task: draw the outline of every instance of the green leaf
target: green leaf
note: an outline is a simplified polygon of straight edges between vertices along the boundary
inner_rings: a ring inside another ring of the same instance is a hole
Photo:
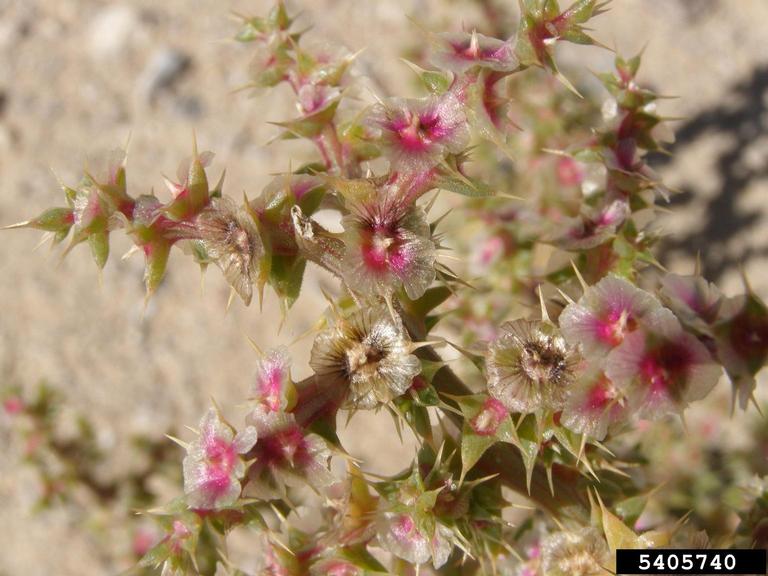
[[[430,93],[439,95],[445,93],[450,87],[453,82],[454,77],[450,72],[440,71],[426,70],[407,60],[405,62],[418,76],[424,86]]]
[[[520,449],[526,471],[526,482],[529,493],[530,492],[531,480],[534,467],[539,453],[540,447],[537,431],[536,419],[534,415],[530,414],[523,417],[517,428],[518,448]]]
[[[427,290],[421,297],[414,301],[407,301],[408,311],[418,318],[422,318],[448,299],[453,293],[450,289],[445,286],[436,286]]]
[[[369,573],[376,574],[387,574],[388,572],[384,566],[370,554],[364,544],[359,546],[347,547],[340,550],[339,555],[343,559],[348,561],[357,567]]]
[[[298,298],[302,285],[304,272],[306,267],[306,260],[298,256],[289,256],[273,254],[271,262],[269,278],[270,278],[270,284],[276,292],[285,302],[289,309]]]
[[[460,174],[456,172],[453,174],[447,174],[439,177],[436,183],[436,187],[468,197],[490,197],[495,195],[494,190],[486,184],[480,181]]]
[[[648,498],[644,493],[643,494],[627,498],[616,503],[614,507],[616,511],[621,517],[626,524],[631,526],[635,524],[645,508]]]
[[[109,234],[105,231],[100,231],[98,232],[94,232],[88,235],[88,242],[95,262],[99,269],[103,269],[108,259],[109,253]]]
[[[166,241],[160,240],[149,245],[145,250],[146,255],[144,279],[148,298],[154,293],[164,277],[171,248],[171,244]]]
[[[296,138],[316,138],[322,131],[333,119],[340,100],[336,100],[315,113],[297,119],[281,122],[274,122],[272,123],[283,128],[287,131],[281,137],[285,139]]]
[[[461,449],[462,469],[461,476],[462,480],[466,475],[475,465],[486,451],[498,441],[495,436],[483,436],[476,434],[466,423],[462,430]]]

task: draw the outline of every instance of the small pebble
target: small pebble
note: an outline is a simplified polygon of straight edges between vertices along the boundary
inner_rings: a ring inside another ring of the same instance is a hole
[[[139,85],[141,94],[149,103],[153,102],[161,92],[168,89],[186,73],[191,64],[191,59],[187,54],[173,48],[166,48],[155,51],[142,73]]]

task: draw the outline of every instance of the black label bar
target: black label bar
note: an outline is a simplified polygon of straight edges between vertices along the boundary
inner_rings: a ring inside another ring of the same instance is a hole
[[[653,574],[729,575],[766,575],[766,550],[742,549],[617,549],[616,571],[618,575]]]

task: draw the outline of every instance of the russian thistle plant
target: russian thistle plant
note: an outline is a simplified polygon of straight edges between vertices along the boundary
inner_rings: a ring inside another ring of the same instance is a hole
[[[171,438],[183,447],[183,491],[174,501],[153,505],[143,474],[129,478],[135,503],[156,518],[160,532],[137,547],[142,557],[135,570],[150,573],[324,575],[439,573],[444,574],[596,575],[613,573],[616,548],[683,545],[765,546],[768,519],[764,463],[747,453],[734,455],[734,470],[714,478],[717,488],[741,490],[725,524],[673,485],[665,497],[657,471],[663,460],[644,439],[658,435],[658,442],[696,443],[670,424],[726,377],[731,382],[734,409],[748,410],[755,399],[756,376],[768,360],[768,309],[746,283],[746,294],[726,298],[696,270],[688,276],[668,272],[653,256],[660,234],[654,218],[671,193],[647,163],[648,154],[662,152],[669,132],[656,106],[659,96],[636,81],[641,56],[615,59],[615,71],[598,74],[608,100],[600,107],[591,92],[584,99],[555,63],[558,43],[597,44],[584,25],[606,9],[606,2],[579,0],[563,11],[556,0],[520,0],[518,29],[511,37],[494,38],[472,31],[426,34],[429,50],[411,66],[425,95],[414,100],[377,93],[374,103],[355,98],[355,55],[327,49],[310,50],[281,1],[264,17],[243,17],[235,39],[254,48],[251,88],[290,87],[298,115],[278,123],[281,139],[309,141],[317,159],[278,176],[258,196],[236,199],[224,193],[223,177],[213,186],[207,168],[212,155],[196,148],[167,185],[170,198],[129,192],[125,155],[118,152],[102,173],[86,171],[78,185],[63,187],[65,204],[10,228],[35,228],[71,248],[86,242],[99,269],[109,260],[111,233],[124,230],[144,259],[147,298],[161,285],[174,246],[204,269],[213,263],[246,306],[268,287],[279,296],[285,314],[300,296],[307,264],[321,267],[338,281],[314,335],[308,379],[293,381],[288,348],[258,351],[255,378],[243,388],[248,412],[238,425],[226,421],[215,404],[204,413],[194,433]],[[393,476],[379,476],[348,455],[336,432],[352,414],[371,410],[388,412],[399,427],[411,429],[421,446],[410,467]],[[55,438],[46,394],[31,402],[14,393],[5,396],[6,412],[26,419],[26,433],[64,463],[65,474],[49,472],[51,494],[66,494],[66,485],[83,484],[107,501],[120,487],[101,485],[88,474],[90,433],[87,425],[69,448]],[[247,565],[234,566],[226,538],[242,531],[249,540]],[[433,216],[447,193],[463,197],[450,216]],[[324,209],[340,217],[340,231],[327,228],[315,215]],[[173,460],[152,443],[157,463]],[[314,511],[308,523],[298,510]],[[451,349],[461,357],[448,366]]]

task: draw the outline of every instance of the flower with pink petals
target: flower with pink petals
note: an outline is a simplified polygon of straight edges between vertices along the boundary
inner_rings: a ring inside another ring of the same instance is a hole
[[[505,406],[499,401],[494,398],[488,398],[484,403],[479,411],[469,422],[469,426],[475,434],[482,436],[492,436],[496,434],[500,426],[509,416],[509,412]]]
[[[716,364],[705,346],[696,338],[684,330],[675,316],[664,308],[667,313],[657,315],[652,328],[637,330],[627,335],[621,344],[607,356],[605,374],[627,397],[631,408],[646,418],[655,418],[670,413],[681,412],[690,402],[704,398],[716,384],[722,372],[721,367]]]
[[[624,200],[616,200],[600,208],[585,207],[584,212],[575,218],[571,218],[557,227],[562,231],[556,233],[552,241],[565,250],[580,251],[595,247],[607,241],[615,234],[617,229],[630,215],[630,209],[628,203]]]
[[[309,572],[309,576],[358,576],[364,573],[361,568],[359,568],[352,563],[346,560],[335,558],[329,558],[318,561],[311,566]]]
[[[681,321],[690,326],[699,330],[708,331],[707,327],[716,320],[722,299],[721,295],[717,287],[699,276],[682,276],[674,274],[666,274],[661,281],[662,285],[661,294],[664,300]]]
[[[191,508],[204,510],[224,508],[233,504],[241,493],[240,481],[245,473],[245,465],[241,456],[249,451],[257,441],[257,430],[250,426],[236,435],[232,427],[223,421],[215,408],[210,408],[200,422],[198,439],[189,445],[187,454],[183,462],[185,492],[188,504]]]
[[[718,356],[725,368],[734,389],[734,395],[738,397],[740,406],[745,409],[748,402],[753,395],[756,384],[755,376],[768,362],[768,308],[763,301],[750,291],[744,296],[727,299],[724,303],[714,330]]]
[[[254,399],[267,410],[273,412],[279,412],[286,411],[293,402],[294,388],[290,375],[290,357],[285,346],[268,351],[259,361],[256,372],[256,380],[254,390]]]
[[[459,73],[465,72],[476,67],[484,68],[499,72],[513,72],[518,66],[518,61],[514,52],[514,39],[505,41],[474,32],[443,33],[436,37],[435,52],[431,59],[436,66]]]
[[[406,513],[384,512],[380,516],[377,528],[379,543],[397,557],[414,564],[423,564],[431,560],[436,569],[443,565],[448,559],[453,548],[451,529],[437,522],[425,523],[417,523],[413,516]],[[426,528],[430,523],[432,527],[431,534]]]
[[[343,263],[345,281],[351,289],[366,294],[371,292],[389,297],[401,284],[410,298],[417,299],[426,291],[435,278],[436,251],[424,210],[414,205],[402,209],[389,195],[379,200],[370,200],[353,207],[353,212],[343,219],[346,252]]]
[[[335,480],[329,469],[331,453],[325,441],[320,436],[308,432],[297,423],[293,413],[273,413],[258,404],[246,420],[258,430],[259,439],[249,455],[256,459],[249,467],[244,492],[247,496],[265,500],[283,497],[287,487],[305,485],[320,488],[329,485]]]
[[[578,186],[584,181],[586,169],[584,165],[570,156],[563,156],[557,160],[556,167],[557,182],[563,186]]]
[[[579,301],[568,305],[559,316],[559,325],[565,339],[574,346],[580,346],[582,353],[587,356],[601,357],[624,340],[626,335],[635,330],[641,321],[651,319],[654,313],[663,307],[653,296],[620,277],[611,275],[606,277],[587,289]]]
[[[467,121],[460,102],[453,94],[447,93],[440,96],[433,96],[419,100],[391,99],[374,107],[368,119],[368,124],[379,131],[385,155],[389,158],[392,171],[405,172],[419,172],[427,170],[440,163],[447,153],[457,154],[463,151],[469,143],[469,131]]]
[[[502,334],[490,345],[486,358],[489,394],[511,411],[531,413],[542,408],[558,409],[563,407],[573,376],[576,356],[555,327],[547,323],[520,319],[502,324]]]
[[[627,414],[626,405],[619,390],[605,374],[602,370],[590,366],[583,374],[579,375],[571,389],[560,419],[563,426],[575,432],[585,434],[597,440],[603,440],[611,426],[625,420]]]

